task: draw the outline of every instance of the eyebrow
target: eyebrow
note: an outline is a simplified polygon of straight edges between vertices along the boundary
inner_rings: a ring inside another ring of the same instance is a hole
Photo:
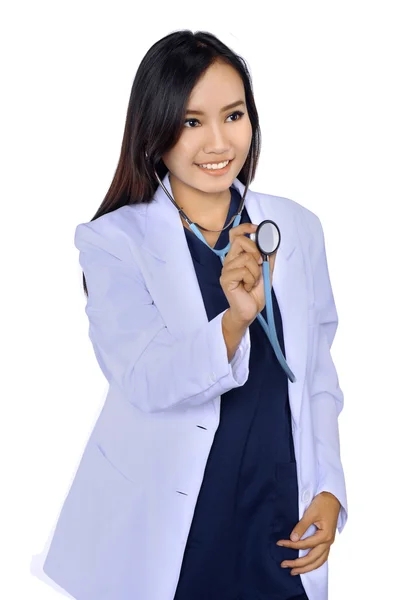
[[[234,102],[226,106],[221,109],[221,113],[241,105],[245,105],[244,101],[240,100],[235,102]],[[186,114],[204,115],[204,112],[195,110],[191,110],[187,109]]]

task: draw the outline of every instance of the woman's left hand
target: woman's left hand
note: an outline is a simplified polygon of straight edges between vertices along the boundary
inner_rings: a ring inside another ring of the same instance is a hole
[[[286,560],[281,563],[281,567],[287,567],[292,568],[291,575],[295,575],[311,571],[319,567],[326,562],[332,545],[335,539],[338,518],[340,510],[340,503],[334,495],[328,492],[320,492],[313,500],[305,512],[302,518],[294,528],[290,536],[290,540],[278,540],[277,545],[295,549],[311,549],[309,553],[305,556],[294,560]],[[319,529],[315,534],[308,537],[303,540],[301,538],[307,530],[313,524]]]

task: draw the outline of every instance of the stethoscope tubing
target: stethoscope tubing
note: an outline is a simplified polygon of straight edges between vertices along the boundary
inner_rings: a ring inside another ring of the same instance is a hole
[[[268,255],[262,253],[263,259],[262,267],[266,304],[267,323],[260,312],[257,317],[269,340],[276,356],[281,366],[292,383],[297,381],[295,376],[289,367],[281,350],[277,336],[274,319],[272,301],[270,272]],[[220,257],[223,265],[226,254],[230,251],[230,241],[224,249],[217,250],[209,245],[200,231],[199,228],[206,230],[206,229],[191,221],[181,208],[177,204],[172,196],[166,188],[155,170],[156,178],[164,191],[183,217],[194,234],[216,254]],[[221,231],[227,229],[233,221],[232,227],[237,227],[240,223],[248,186],[247,184],[242,196],[238,212]]]
[[[290,369],[282,352],[279,343],[275,326],[272,301],[270,272],[268,256],[264,260],[262,266],[266,304],[266,309],[268,324],[260,312],[257,317],[269,340],[277,358],[281,366],[292,383],[296,381],[296,377]],[[219,256],[223,266],[225,257],[230,249],[230,243],[223,249],[217,250],[209,245],[194,223],[189,226],[193,232],[202,241],[216,254]],[[241,216],[239,213],[235,218],[233,227],[238,226]]]

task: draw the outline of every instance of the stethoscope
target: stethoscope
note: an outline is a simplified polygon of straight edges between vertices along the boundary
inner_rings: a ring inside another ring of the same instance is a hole
[[[269,340],[279,362],[291,382],[295,382],[297,379],[289,367],[281,350],[277,336],[274,319],[272,302],[269,258],[279,247],[281,239],[280,231],[277,225],[272,221],[267,219],[261,222],[258,226],[256,232],[250,234],[250,239],[256,243],[258,249],[263,257],[263,262],[262,266],[268,323],[265,320],[261,313],[256,315]],[[158,175],[157,171],[153,170],[157,179],[166,194],[178,210],[194,234],[216,254],[220,257],[223,265],[226,254],[230,251],[230,243],[224,248],[219,250],[211,247],[199,230],[200,228],[206,231],[211,231],[192,221],[177,204],[172,196],[166,188]],[[247,183],[242,197],[238,211],[221,231],[225,230],[233,223],[232,227],[236,227],[240,224],[244,202],[248,187]]]

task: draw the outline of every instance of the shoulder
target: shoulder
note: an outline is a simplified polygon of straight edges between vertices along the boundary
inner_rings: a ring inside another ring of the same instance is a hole
[[[82,251],[90,246],[92,247],[99,247],[106,251],[122,258],[126,257],[130,252],[129,247],[131,243],[140,243],[143,238],[144,232],[144,221],[143,216],[147,209],[147,204],[129,204],[121,207],[111,212],[105,214],[91,221],[81,223],[76,226],[74,236],[74,241],[75,247]]]

